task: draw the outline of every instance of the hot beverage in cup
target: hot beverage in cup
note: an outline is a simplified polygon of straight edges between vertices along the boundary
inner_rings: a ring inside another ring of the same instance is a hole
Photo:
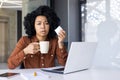
[[[42,54],[47,54],[49,50],[49,41],[41,41],[39,42],[40,48],[41,55]]]

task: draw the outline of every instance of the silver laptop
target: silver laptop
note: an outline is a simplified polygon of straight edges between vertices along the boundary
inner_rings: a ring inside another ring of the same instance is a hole
[[[41,70],[45,71],[58,73],[65,74],[74,72],[86,70],[90,68],[92,64],[93,61],[92,61],[94,57],[94,55],[96,51],[97,43],[95,42],[72,42],[71,45],[67,60],[65,67],[61,66],[54,67],[50,68],[42,68]]]

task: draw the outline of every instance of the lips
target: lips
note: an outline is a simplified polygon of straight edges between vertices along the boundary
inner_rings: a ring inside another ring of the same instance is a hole
[[[42,33],[46,33],[46,31],[44,30],[42,31],[40,32]]]

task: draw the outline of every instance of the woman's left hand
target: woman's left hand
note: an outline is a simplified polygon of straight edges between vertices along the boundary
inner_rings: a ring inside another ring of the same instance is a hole
[[[58,35],[58,40],[59,48],[63,48],[63,42],[66,36],[66,32],[63,30],[61,30]]]

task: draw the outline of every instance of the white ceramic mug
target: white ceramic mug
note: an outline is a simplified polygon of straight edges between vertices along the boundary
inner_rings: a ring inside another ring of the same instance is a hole
[[[49,41],[40,41],[39,43],[41,54],[47,54],[49,50]]]

